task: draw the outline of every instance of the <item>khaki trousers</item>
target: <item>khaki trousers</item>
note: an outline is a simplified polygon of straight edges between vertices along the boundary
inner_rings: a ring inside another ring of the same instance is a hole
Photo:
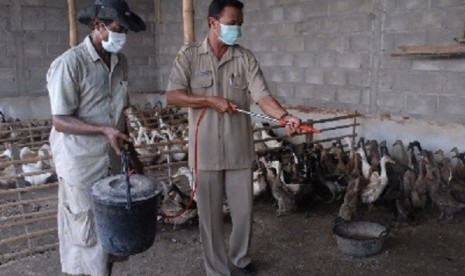
[[[232,230],[229,241],[229,257],[232,263],[237,267],[243,267],[249,264],[251,260],[248,254],[252,231],[252,209],[253,197],[252,174],[251,169],[243,169],[239,170],[205,171],[198,171],[197,204],[199,215],[200,238],[201,240],[207,274],[209,276],[226,276],[230,275],[228,256],[226,249],[224,238],[223,213],[223,195],[226,194],[227,201],[229,206],[232,223]]]
[[[89,189],[90,184],[86,183],[70,183],[59,176],[58,203],[58,210],[57,214],[60,260],[63,273],[73,275],[84,275],[101,276],[108,275],[108,267],[107,263],[108,255],[103,249],[97,235],[92,208],[92,201]]]

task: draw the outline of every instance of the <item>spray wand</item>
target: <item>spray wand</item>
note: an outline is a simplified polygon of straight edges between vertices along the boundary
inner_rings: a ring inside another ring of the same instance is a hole
[[[250,116],[261,118],[269,121],[274,122],[282,126],[284,126],[288,124],[284,118],[279,120],[262,114],[244,110],[237,108],[233,109],[238,112],[246,114]],[[321,133],[321,131],[308,125],[304,124],[300,124],[299,129],[310,133]]]

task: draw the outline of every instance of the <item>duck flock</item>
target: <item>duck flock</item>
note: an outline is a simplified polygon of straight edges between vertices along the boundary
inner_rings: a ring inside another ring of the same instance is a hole
[[[384,205],[393,213],[398,221],[414,225],[418,223],[418,214],[424,212],[425,208],[431,206],[439,210],[439,220],[451,220],[454,215],[465,207],[465,153],[460,151],[455,147],[446,155],[443,150],[431,151],[423,148],[418,140],[404,144],[402,140],[397,140],[390,146],[384,141],[366,140],[361,136],[356,144],[349,137],[336,141],[326,147],[320,144],[285,145],[280,150],[257,158],[257,165],[254,172],[254,192],[257,197],[269,191],[277,203],[277,214],[281,215],[306,205],[317,198],[330,202],[340,199],[341,203],[338,214],[339,218],[345,221],[354,220],[358,209],[365,204],[370,211],[374,205]]]
[[[141,160],[146,167],[159,164],[170,163],[175,163],[187,160],[188,126],[187,113],[183,112],[177,108],[161,108],[161,102],[154,107],[148,106],[143,110],[135,106],[133,106],[125,110],[125,114],[129,127],[129,134],[133,141],[136,150]]]
[[[378,205],[386,206],[398,221],[414,224],[418,223],[418,215],[430,206],[439,210],[439,220],[449,220],[465,206],[465,165],[464,154],[456,148],[446,151],[439,150],[434,152],[423,148],[418,140],[405,142],[399,140],[389,144],[385,141],[366,140],[362,137],[357,139],[351,135],[325,143],[291,143],[273,132],[274,127],[262,122],[255,122],[253,127],[255,144],[256,159],[253,165],[253,191],[256,199],[271,198],[276,204],[276,214],[280,216],[294,211],[303,210],[309,211],[316,201],[340,204],[338,218],[349,222],[357,217],[357,210],[364,206],[369,210]],[[127,110],[126,115],[131,125],[133,138],[146,167],[166,163],[171,160],[172,166],[157,168],[158,172],[173,168],[174,172],[168,172],[168,176],[158,178],[163,184],[164,192],[159,219],[178,226],[194,219],[197,215],[195,197],[193,198],[194,173],[181,162],[187,160],[187,115],[178,109],[155,109],[155,113],[142,116],[153,118],[152,126],[137,114],[137,109]],[[225,200],[224,213],[229,213]]]
[[[48,139],[51,127],[51,120],[40,120],[34,119],[26,121],[22,121],[18,119],[6,118],[0,111],[0,139],[2,146],[0,146],[0,189],[17,188],[17,175],[23,175],[26,184],[34,186],[56,181],[56,175],[53,169],[53,162],[51,159],[51,153]],[[12,143],[18,144],[18,157],[13,159]]]
[[[423,214],[428,206],[439,210],[439,220],[451,220],[454,215],[465,207],[465,153],[454,148],[446,155],[443,150],[432,151],[422,148],[419,141],[404,143],[400,140],[395,141],[389,148],[386,141],[366,140],[361,136],[355,144],[352,138],[347,138],[335,141],[328,146],[307,143],[295,144],[284,141],[275,141],[279,147],[271,151],[261,151],[257,154],[253,174],[253,191],[256,199],[270,198],[275,201],[277,217],[300,209],[309,211],[316,201],[339,204],[338,218],[347,221],[357,218],[357,209],[367,207],[368,213],[375,206],[385,206],[398,222],[405,222],[411,225],[417,225],[419,214]],[[180,167],[177,173],[173,175],[171,184],[164,183],[165,193],[160,212],[172,214],[185,209],[189,201],[194,183],[193,172],[185,167]],[[189,207],[190,211],[180,217],[167,221],[177,224],[182,224],[196,217],[195,201]],[[181,191],[180,176],[189,183],[191,189]],[[227,206],[225,202],[225,214],[227,214]]]
[[[438,210],[440,220],[448,220],[465,207],[465,153],[457,148],[433,151],[423,148],[419,141],[396,141],[390,144],[385,141],[368,140],[350,135],[324,143],[292,143],[275,134],[267,123],[254,122],[254,134],[256,158],[253,165],[253,192],[256,199],[267,198],[275,202],[276,214],[280,216],[298,210],[310,211],[315,202],[340,204],[338,217],[346,222],[357,218],[357,211],[364,207],[369,211],[376,206],[386,206],[398,221],[414,225],[418,223],[418,217],[430,206]],[[130,133],[147,174],[157,176],[164,188],[159,219],[176,226],[195,219],[197,215],[194,187],[194,173],[187,167],[187,113],[175,108],[163,108],[156,106],[142,110],[132,107],[125,111]],[[31,136],[31,130],[22,134],[19,121],[6,122],[3,116],[0,140],[29,139],[23,143],[37,141],[30,146],[21,147],[19,157],[24,161],[21,166],[26,175],[25,180],[33,186],[51,182],[55,177],[50,157],[50,149],[46,141],[48,133],[40,130],[50,127],[47,123],[28,124],[28,129],[37,129],[37,134]],[[7,175],[16,175],[12,162],[11,150],[7,147],[0,154],[0,188],[14,188],[17,184]],[[224,213],[228,215],[228,208],[225,200]]]

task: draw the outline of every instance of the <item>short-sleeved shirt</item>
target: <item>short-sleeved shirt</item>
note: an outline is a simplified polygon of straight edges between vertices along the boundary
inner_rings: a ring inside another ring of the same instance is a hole
[[[52,63],[47,74],[47,86],[50,98],[52,115],[68,115],[75,116],[87,123],[100,126],[111,126],[123,130],[125,125],[123,110],[129,103],[127,89],[127,61],[123,54],[111,54],[111,68],[107,67],[94,48],[89,36],[79,45],[66,51]],[[119,161],[112,149],[106,136],[102,135],[76,135],[59,132],[53,127],[50,136],[50,142],[57,174],[68,182],[73,183],[85,183],[96,180],[107,175],[110,168],[115,174],[119,169]]]
[[[219,96],[232,101],[242,109],[249,110],[252,103],[258,101],[269,94],[262,72],[254,55],[247,49],[238,45],[229,46],[221,61],[213,52],[206,37],[202,42],[195,45],[184,46],[176,56],[167,87],[167,91],[178,90],[185,90],[195,95]],[[230,114],[217,112],[211,108],[207,108],[204,117],[200,123],[198,133],[198,169],[209,170],[245,169],[252,166],[254,154],[252,130],[250,117],[241,113]],[[189,166],[194,167],[195,132],[197,120],[202,109],[189,108]]]

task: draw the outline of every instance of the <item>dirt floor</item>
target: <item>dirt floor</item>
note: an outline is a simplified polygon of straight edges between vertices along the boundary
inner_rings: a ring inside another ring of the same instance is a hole
[[[276,217],[275,208],[270,201],[256,201],[254,212],[254,232],[251,253],[260,275],[296,276],[301,275],[384,275],[465,275],[465,213],[460,213],[452,222],[438,222],[436,210],[431,210],[422,215],[418,225],[414,227],[404,224],[396,225],[392,220],[387,210],[381,207],[371,211],[361,210],[360,215],[366,219],[376,219],[390,225],[390,233],[386,241],[384,250],[378,256],[363,258],[355,258],[340,254],[332,228],[340,202],[332,204],[317,203],[308,211],[297,212],[281,217]],[[146,252],[131,257],[129,261],[115,264],[113,275],[165,275],[169,276],[180,275],[204,275],[202,255],[199,242],[197,225],[193,224],[174,231],[171,226],[159,224],[155,245]],[[59,259],[57,251],[52,251],[0,266],[0,275],[60,275]],[[227,231],[231,229],[231,224],[226,218]],[[232,275],[239,275],[236,271],[232,270]]]

